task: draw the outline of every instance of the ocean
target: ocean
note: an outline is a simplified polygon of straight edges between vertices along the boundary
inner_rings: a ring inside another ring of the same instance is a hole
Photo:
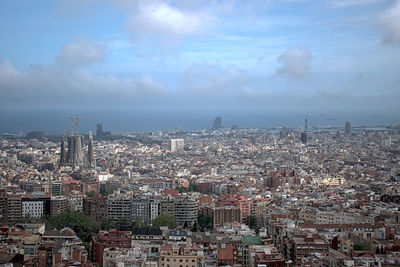
[[[292,127],[304,127],[304,118],[308,118],[308,128],[315,126],[344,126],[346,121],[350,121],[353,126],[388,126],[400,120],[400,114],[366,112],[352,113],[316,112],[312,113],[302,112],[259,110],[210,110],[206,109],[202,110],[165,110],[127,109],[123,110],[89,109],[75,110],[35,109],[25,110],[0,110],[0,133],[11,133],[37,131],[43,131],[47,134],[60,134],[65,131],[70,132],[73,120],[67,119],[76,115],[89,117],[80,119],[79,131],[86,134],[89,130],[95,132],[97,123],[103,124],[103,131],[119,132],[123,133],[160,130],[172,130],[178,128],[182,130],[195,130],[211,128],[212,120],[218,116],[222,116],[222,125],[227,128],[234,125],[244,128],[266,128],[283,126]]]

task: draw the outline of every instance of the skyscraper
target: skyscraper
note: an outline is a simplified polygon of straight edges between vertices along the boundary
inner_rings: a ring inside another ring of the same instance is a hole
[[[308,120],[309,119],[305,118],[305,123],[304,130],[305,134],[308,130]]]
[[[222,121],[221,116],[219,116],[215,118],[212,124],[212,129],[218,129],[222,128]]]
[[[350,135],[351,133],[351,123],[350,122],[346,122],[345,125],[345,135]]]
[[[306,132],[302,132],[304,133],[301,133],[301,142],[305,144],[307,143],[308,139],[307,133]]]
[[[94,150],[93,139],[93,135],[91,131],[89,131],[88,149],[88,164],[90,168],[94,168],[95,166]]]
[[[103,135],[103,126],[104,125],[100,124],[95,125],[97,126],[96,135],[98,137],[102,137]]]

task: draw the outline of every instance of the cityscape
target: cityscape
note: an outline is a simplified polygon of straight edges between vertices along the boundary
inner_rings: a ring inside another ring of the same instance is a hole
[[[400,267],[400,104],[400,0],[194,0],[46,0],[42,1],[2,0],[0,4],[0,165],[0,267],[326,267]]]
[[[1,260],[17,266],[265,266],[392,266],[400,265],[397,234],[399,230],[400,127],[354,127],[347,121],[343,127],[321,128],[311,127],[306,117],[303,127],[261,128],[248,129],[236,127],[224,128],[220,115],[211,122],[209,129],[186,132],[175,130],[132,134],[124,136],[104,131],[103,124],[97,124],[95,133],[79,134],[78,121],[70,135],[63,134],[51,142],[42,132],[29,132],[26,137],[8,136],[1,138],[0,172],[2,184],[0,192],[0,218],[4,225],[1,230],[2,244]]]

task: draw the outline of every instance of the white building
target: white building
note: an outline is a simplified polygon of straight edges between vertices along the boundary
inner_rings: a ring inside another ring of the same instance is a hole
[[[156,200],[154,200],[150,202],[150,222],[154,221],[160,214],[160,202]]]
[[[23,201],[22,204],[22,217],[26,217],[29,216],[35,218],[39,218],[43,216],[44,210],[44,205],[43,201]]]
[[[170,150],[171,152],[182,151],[184,148],[184,139],[171,139],[170,142]]]
[[[83,209],[83,203],[84,195],[76,194],[78,195],[72,195],[68,196],[67,201],[68,199],[67,208],[68,210],[73,211],[82,211]]]

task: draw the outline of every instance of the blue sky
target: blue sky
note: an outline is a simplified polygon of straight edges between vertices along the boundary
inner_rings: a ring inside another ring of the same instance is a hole
[[[116,109],[122,108],[207,109],[235,109],[252,110],[269,109],[311,112],[343,110],[356,111],[398,112],[400,99],[400,0],[262,0],[247,1],[231,0],[166,1],[158,0],[60,0],[43,1],[0,0],[0,94],[0,104],[3,109],[22,108],[100,108],[105,106]]]

